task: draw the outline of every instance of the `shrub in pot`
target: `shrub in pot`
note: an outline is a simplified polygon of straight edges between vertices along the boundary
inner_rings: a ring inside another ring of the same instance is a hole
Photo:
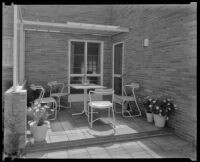
[[[152,108],[153,112],[153,114],[155,126],[160,127],[164,127],[165,125],[167,119],[168,121],[170,114],[171,116],[171,113],[175,111],[176,107],[176,106],[170,97],[166,96],[161,96],[159,97],[155,99],[154,98],[154,103]]]
[[[29,121],[30,130],[33,135],[34,141],[41,141],[45,140],[48,128],[49,122],[47,120],[48,115],[47,108],[49,108],[48,106],[40,104],[33,104],[33,106],[29,108],[29,115],[32,114],[33,114],[33,120]]]
[[[144,100],[142,101],[146,112],[146,117],[148,122],[153,122],[153,116],[152,109],[153,105],[152,107],[153,101],[152,103],[153,99],[150,97],[148,96],[142,99]]]

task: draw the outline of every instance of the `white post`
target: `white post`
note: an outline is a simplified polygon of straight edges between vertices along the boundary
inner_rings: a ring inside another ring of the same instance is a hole
[[[20,53],[19,57],[20,55],[19,60],[19,68],[20,66],[19,72],[20,76],[19,74],[20,78],[20,81],[19,79],[20,83],[23,83],[24,77],[24,34],[23,27],[23,23],[21,23],[20,26],[20,42],[17,43],[20,43]]]
[[[13,31],[14,35],[13,40],[13,91],[16,91],[17,81],[17,7],[18,6],[14,5],[14,26]]]

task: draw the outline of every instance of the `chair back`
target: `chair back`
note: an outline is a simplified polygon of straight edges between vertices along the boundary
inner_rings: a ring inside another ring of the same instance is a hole
[[[39,102],[38,104],[40,104],[43,97],[45,93],[45,91],[43,87],[41,86],[35,86],[33,83],[31,86],[30,84],[30,88],[33,90],[41,90],[40,93],[39,98],[38,96]]]
[[[139,84],[135,83],[130,83],[132,84],[124,85],[123,88],[123,95],[126,96],[131,96],[135,97],[134,90],[139,88]]]
[[[96,89],[93,91],[89,91],[89,98],[90,102],[93,101],[97,101],[101,99],[97,98],[97,97],[101,96],[101,97],[105,96],[109,96],[107,97],[111,96],[111,103],[113,103],[114,97],[114,90],[112,89]],[[105,99],[108,100],[110,99]]]
[[[64,87],[64,83],[59,83],[56,81],[51,81],[53,82],[49,82],[48,85],[49,87],[50,85],[50,97],[51,95],[51,94],[56,93],[63,93]]]

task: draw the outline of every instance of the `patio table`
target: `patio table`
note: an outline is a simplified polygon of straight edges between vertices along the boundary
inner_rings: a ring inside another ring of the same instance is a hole
[[[90,89],[96,89],[107,88],[105,87],[100,85],[94,84],[72,84],[70,85],[72,88],[79,89],[83,89],[84,91],[84,96],[83,94],[84,100],[84,108],[82,112],[78,113],[75,113],[71,115],[81,115],[85,113],[88,117],[87,110],[87,90]]]

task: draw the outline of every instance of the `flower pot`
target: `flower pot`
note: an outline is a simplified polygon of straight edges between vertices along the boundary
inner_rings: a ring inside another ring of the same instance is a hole
[[[157,114],[153,114],[154,122],[156,127],[164,127],[165,125],[166,120],[166,116],[161,116]]]
[[[49,124],[46,120],[45,124],[41,125],[42,126],[38,126],[37,127],[36,122],[31,122],[30,125],[30,130],[33,135],[34,141],[44,141],[46,138],[47,131],[48,129],[48,124]]]
[[[153,122],[153,113],[146,113],[147,122]]]

